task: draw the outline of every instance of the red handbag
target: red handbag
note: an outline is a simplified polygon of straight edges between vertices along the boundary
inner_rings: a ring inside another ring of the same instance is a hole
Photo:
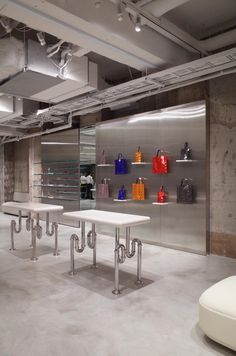
[[[164,188],[163,184],[160,188],[159,192],[157,194],[157,202],[160,203],[165,203],[167,199],[167,194],[164,189]]]
[[[155,155],[152,159],[152,172],[155,174],[167,174],[168,170],[168,157],[165,155],[164,155],[163,151],[162,151],[158,149],[157,152],[156,157]]]

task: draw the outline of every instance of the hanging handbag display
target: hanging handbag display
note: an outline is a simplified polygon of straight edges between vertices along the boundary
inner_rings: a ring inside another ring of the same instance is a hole
[[[163,184],[160,188],[159,192],[157,194],[157,202],[160,203],[165,203],[167,199],[167,194],[164,189],[164,188]]]
[[[135,200],[145,200],[145,188],[144,183],[142,178],[138,178],[135,183],[132,184],[132,199]]]
[[[124,186],[125,185],[122,185],[119,190],[118,193],[118,200],[126,200],[126,190]]]
[[[168,168],[168,158],[159,148],[157,151],[156,157],[155,155],[152,159],[152,172],[155,174],[167,174]]]
[[[184,148],[181,149],[180,156],[180,160],[191,160],[192,158],[192,153],[190,148],[189,147],[188,142],[185,142]]]
[[[109,198],[109,186],[106,178],[105,177],[99,185],[98,183],[98,197],[101,198]]]
[[[106,161],[105,150],[103,150],[100,157],[100,162],[98,163],[102,165],[106,164]]]
[[[185,178],[183,179],[182,179],[180,184],[181,185],[177,186],[177,203],[192,204],[194,200],[194,195],[193,186],[190,179]]]
[[[115,174],[127,174],[127,161],[120,152],[118,155],[118,158],[114,161],[115,165]]]
[[[142,161],[142,153],[140,149],[140,146],[138,146],[138,150],[135,152],[134,161],[136,163],[141,163]]]

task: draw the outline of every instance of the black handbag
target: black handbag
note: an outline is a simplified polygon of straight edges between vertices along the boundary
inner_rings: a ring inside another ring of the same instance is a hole
[[[185,142],[184,148],[181,149],[180,156],[180,160],[191,160],[192,158],[192,153],[190,148],[189,147],[188,142]]]
[[[192,204],[194,201],[194,193],[193,186],[190,181],[190,179],[185,178],[181,180],[181,184],[178,186],[177,187],[177,203],[190,204]]]

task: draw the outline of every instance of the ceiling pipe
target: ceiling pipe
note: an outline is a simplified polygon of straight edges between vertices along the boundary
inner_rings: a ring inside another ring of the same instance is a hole
[[[132,96],[128,98],[122,99],[112,102],[105,104],[101,104],[94,107],[89,108],[80,110],[73,112],[73,116],[84,115],[97,112],[105,108],[111,108],[114,106],[135,102],[142,99],[165,92],[183,87],[204,81],[216,78],[225,75],[236,73],[236,68],[232,68],[234,69],[230,69],[222,70],[216,73],[210,74],[208,74],[199,78],[191,80],[186,80],[180,83],[170,85],[170,86],[157,89],[151,90],[143,94],[140,94]]]
[[[52,133],[68,129],[72,127],[72,113],[71,113],[68,118],[68,123],[59,127],[50,129],[43,131],[38,132],[26,135],[19,137],[17,137],[4,141],[4,144],[6,143],[18,141],[25,139],[26,139],[39,136],[43,136],[43,135]],[[0,143],[0,145],[3,144],[3,143]]]
[[[162,16],[166,13],[177,7],[184,4],[185,3],[190,1],[188,0],[154,0],[156,1],[152,1],[142,7],[153,15],[158,18]],[[142,6],[139,1],[137,4],[138,6]]]
[[[208,52],[213,51],[236,43],[236,29],[234,29],[229,31],[228,31],[221,34],[217,35],[205,40],[199,41],[200,42],[202,47],[206,49]]]

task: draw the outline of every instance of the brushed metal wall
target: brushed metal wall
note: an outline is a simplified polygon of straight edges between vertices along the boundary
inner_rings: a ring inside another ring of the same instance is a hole
[[[113,162],[120,151],[128,159],[128,175],[114,175],[114,167],[97,167],[97,184],[104,178],[110,178],[111,198],[107,199],[97,198],[96,208],[109,211],[146,215],[151,216],[151,224],[140,226],[132,229],[132,236],[138,237],[147,242],[203,254],[206,254],[206,206],[206,111],[205,102],[202,101],[146,113],[98,124],[96,128],[97,152],[97,164],[101,153],[104,148],[108,161]],[[165,175],[153,175],[151,165],[135,166],[130,165],[134,158],[134,154],[139,144],[141,148],[144,161],[151,162],[157,148],[165,149],[169,157],[169,173]],[[119,187],[124,183],[128,193],[128,198],[131,198],[132,184],[138,176],[145,178],[146,200],[142,202],[130,201],[126,203],[114,202],[113,199],[117,197]],[[190,205],[176,204],[176,188],[182,178],[192,178],[196,193],[196,202]],[[187,163],[176,163],[176,159],[179,159],[180,151],[185,141],[189,142],[195,162]],[[157,193],[162,183],[168,192],[170,204],[162,206],[152,205],[156,198]],[[105,226],[99,226],[99,233],[110,233],[109,228]]]

